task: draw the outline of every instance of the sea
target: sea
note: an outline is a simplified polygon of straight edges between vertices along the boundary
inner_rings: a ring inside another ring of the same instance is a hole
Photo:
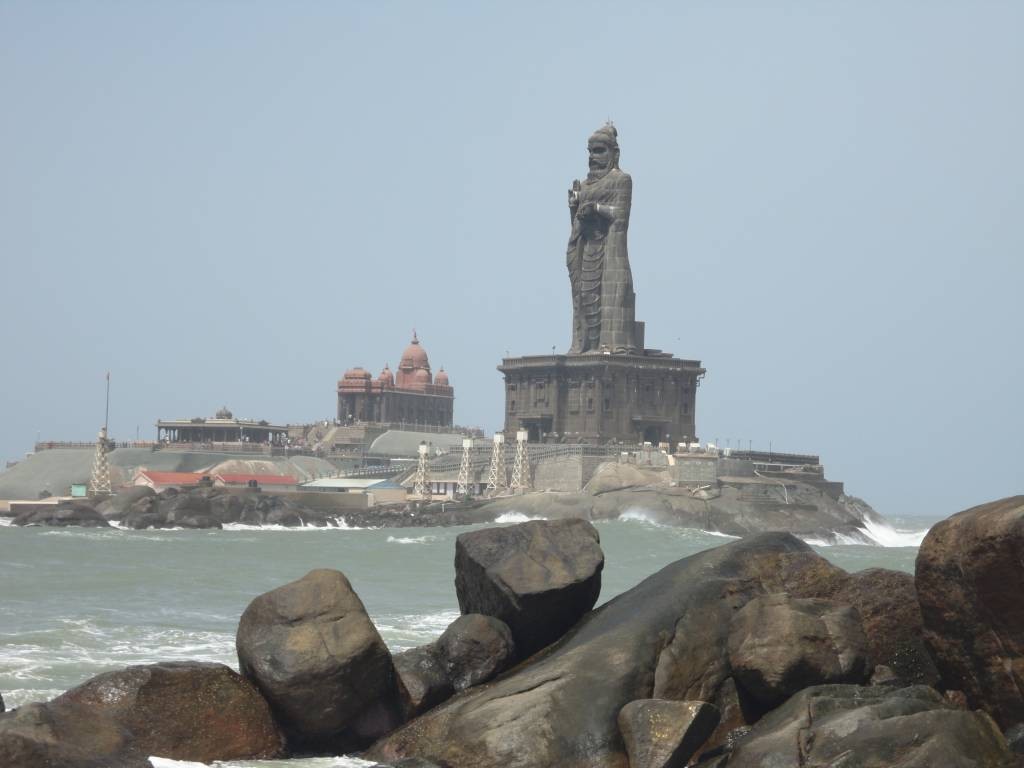
[[[482,526],[418,529],[276,528],[236,526],[217,531],[13,527],[0,518],[0,690],[8,709],[35,701],[45,701],[97,674],[135,664],[187,660],[219,662],[237,669],[234,641],[239,617],[253,597],[299,578],[314,568],[333,568],[345,572],[388,646],[396,652],[431,642],[458,616],[453,564],[456,536]],[[655,525],[643,509],[631,509],[615,520],[596,523],[605,557],[600,604],[625,591],[672,561],[731,541],[732,537],[697,530]],[[872,524],[865,531],[879,544],[808,542],[823,556],[850,572],[878,566],[913,573],[918,547],[933,519],[892,519],[890,525]],[[352,768],[372,765],[349,755],[323,758],[223,763],[231,768]],[[191,768],[200,764],[154,758],[156,768]],[[528,518],[508,512],[497,523],[510,525]]]

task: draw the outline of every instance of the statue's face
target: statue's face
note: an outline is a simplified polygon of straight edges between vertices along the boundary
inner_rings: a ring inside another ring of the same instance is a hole
[[[612,168],[615,160],[615,154],[612,147],[607,143],[600,140],[593,139],[588,142],[589,167],[592,172],[597,172],[606,171]]]

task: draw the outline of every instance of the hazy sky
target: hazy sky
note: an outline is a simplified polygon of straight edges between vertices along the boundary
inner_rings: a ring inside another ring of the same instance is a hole
[[[225,403],[239,416],[297,423],[335,415],[335,382],[349,366],[394,367],[415,326],[435,368],[445,366],[456,389],[455,421],[492,430],[502,425],[501,355],[565,351],[570,339],[566,188],[586,171],[585,139],[609,116],[619,128],[622,166],[635,180],[629,245],[640,320],[646,321],[648,345],[702,360],[709,371],[697,396],[697,429],[703,440],[821,454],[829,475],[888,515],[942,514],[1024,490],[1021,300],[1024,272],[1024,4],[1017,2],[709,2],[694,3],[158,2],[0,2],[0,276],[3,325],[0,458],[20,458],[37,439],[91,439],[103,420],[104,372],[112,372],[111,430],[115,439],[153,438],[156,419],[211,415]]]

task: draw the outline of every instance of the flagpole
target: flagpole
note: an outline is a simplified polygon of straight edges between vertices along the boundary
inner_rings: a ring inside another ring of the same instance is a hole
[[[109,414],[109,405],[110,383],[110,375],[109,370],[106,375],[106,404],[105,415],[104,430],[106,433],[108,428]]]

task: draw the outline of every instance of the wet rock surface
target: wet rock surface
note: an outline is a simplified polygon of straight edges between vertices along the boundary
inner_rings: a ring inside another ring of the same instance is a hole
[[[526,657],[558,639],[594,605],[599,595],[604,558],[596,529],[588,522],[580,520],[534,521],[502,528],[493,528],[461,534],[457,539],[455,561],[457,597],[462,614],[476,613],[492,616],[508,625],[520,657]]]
[[[933,655],[945,688],[962,690],[971,706],[985,709],[1005,729],[1024,721],[1024,564],[1024,496],[1015,496],[963,511],[935,525],[925,537],[917,557],[915,582],[923,619],[924,639]]]
[[[339,571],[316,569],[301,579],[254,598],[241,617],[236,640],[240,669],[265,695],[293,750],[334,754],[359,749],[402,722],[402,703],[397,675],[388,650],[347,578]]]

